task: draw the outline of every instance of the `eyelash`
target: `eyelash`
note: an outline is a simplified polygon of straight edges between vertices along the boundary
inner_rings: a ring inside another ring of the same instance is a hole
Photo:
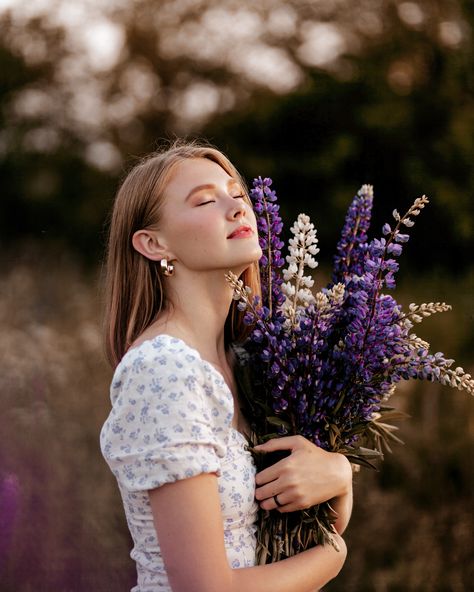
[[[207,201],[197,205],[197,207],[199,207],[205,205],[209,203],[212,203],[216,200],[209,200]],[[235,199],[239,199],[237,198],[243,199],[245,198],[245,194],[241,194],[233,197]]]

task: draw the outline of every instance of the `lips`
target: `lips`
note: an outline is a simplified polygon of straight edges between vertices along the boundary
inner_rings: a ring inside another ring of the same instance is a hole
[[[248,226],[241,226],[235,230],[227,237],[228,239],[237,238],[244,238],[252,236],[254,232],[252,228]]]

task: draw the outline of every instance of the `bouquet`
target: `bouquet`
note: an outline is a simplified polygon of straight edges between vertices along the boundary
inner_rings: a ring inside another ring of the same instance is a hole
[[[279,436],[300,434],[324,449],[346,455],[353,464],[373,466],[371,460],[382,457],[384,448],[390,449],[390,441],[400,441],[395,434],[396,426],[389,423],[403,415],[387,404],[399,380],[422,379],[436,381],[474,394],[474,379],[441,352],[431,353],[428,344],[413,332],[413,326],[432,314],[451,309],[446,303],[411,304],[406,311],[383,289],[395,289],[396,260],[410,236],[406,233],[429,200],[424,196],[418,198],[404,216],[393,210],[394,223],[383,225],[381,238],[367,239],[374,193],[370,185],[363,185],[350,205],[336,252],[331,284],[316,293],[311,292],[315,280],[305,270],[317,268],[315,257],[319,251],[316,231],[308,216],[300,214],[292,227],[286,263],[282,256],[282,223],[271,179],[255,179],[250,194],[257,217],[260,245],[263,251],[260,263],[262,296],[254,295],[231,271],[225,275],[252,331],[239,356],[241,363],[237,377],[246,405],[254,445]],[[332,536],[335,514],[327,502],[302,511],[281,514],[275,511],[259,510],[257,562],[261,564],[277,561],[318,544],[330,543],[337,546]],[[257,469],[264,468],[262,455],[254,451]]]

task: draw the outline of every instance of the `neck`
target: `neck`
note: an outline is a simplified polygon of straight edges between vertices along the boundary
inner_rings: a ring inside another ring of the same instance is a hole
[[[171,305],[157,322],[157,326],[162,330],[182,339],[191,346],[198,350],[202,357],[211,363],[226,364],[226,357],[224,337],[224,327],[232,301],[233,291],[225,279],[223,269],[210,272],[197,272],[174,276],[169,286],[169,299]]]

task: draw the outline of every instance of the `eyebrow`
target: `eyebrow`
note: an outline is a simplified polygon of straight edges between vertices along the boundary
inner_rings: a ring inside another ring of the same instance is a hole
[[[215,189],[215,184],[202,184],[191,189],[185,199],[185,202],[195,193],[201,190],[208,189]],[[237,184],[241,185],[240,181],[238,179],[231,177],[227,182],[227,186],[229,187],[230,185]]]

